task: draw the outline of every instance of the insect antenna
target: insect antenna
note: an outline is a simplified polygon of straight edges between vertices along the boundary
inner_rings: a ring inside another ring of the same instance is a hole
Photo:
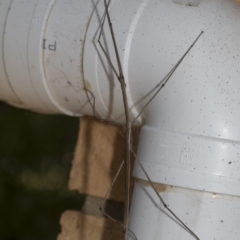
[[[180,59],[170,71],[165,78],[161,80],[159,85],[160,85],[157,90],[154,94],[143,107],[140,111],[136,117],[133,121],[133,125],[146,108],[153,100],[164,87],[171,77],[176,70],[187,55],[189,52],[193,47],[204,32],[202,30],[201,32],[195,40],[191,45]]]

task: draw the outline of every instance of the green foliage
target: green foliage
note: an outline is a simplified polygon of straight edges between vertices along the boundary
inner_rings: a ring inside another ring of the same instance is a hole
[[[60,229],[59,220],[62,212],[69,209],[73,209],[80,210],[85,198],[78,193],[67,191],[67,183],[69,174],[78,132],[78,119],[65,116],[47,115],[33,113],[29,111],[17,109],[0,102],[0,240],[51,240],[56,239]]]

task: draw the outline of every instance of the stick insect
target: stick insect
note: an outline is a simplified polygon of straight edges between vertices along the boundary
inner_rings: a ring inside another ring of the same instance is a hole
[[[105,8],[105,14],[102,20],[100,28],[100,32],[98,36],[98,43],[100,47],[102,52],[107,60],[113,72],[116,76],[121,87],[122,98],[124,107],[125,121],[124,125],[125,131],[124,137],[125,141],[125,156],[114,178],[112,183],[107,192],[100,206],[100,211],[107,217],[113,221],[121,225],[125,236],[125,240],[128,238],[128,234],[131,233],[135,240],[138,240],[137,236],[134,233],[128,226],[129,220],[129,215],[130,195],[129,191],[130,187],[130,158],[131,152],[134,156],[136,161],[139,165],[146,177],[149,183],[157,195],[160,201],[164,207],[191,236],[196,240],[200,240],[198,236],[175,214],[163,199],[155,188],[154,184],[146,171],[141,163],[138,159],[136,153],[132,149],[132,128],[137,120],[143,112],[147,107],[154,99],[164,87],[170,79],[173,74],[203,33],[203,31],[199,34],[195,40],[180,59],[171,70],[164,79],[161,80],[154,90],[155,91],[150,99],[139,112],[132,122],[130,118],[128,99],[126,91],[127,86],[124,77],[123,69],[121,63],[116,39],[114,34],[114,30],[109,11],[109,7],[111,0],[103,0]],[[116,220],[103,210],[106,199],[110,192],[123,166],[124,166],[125,170],[125,193],[124,212],[124,216],[123,223]],[[117,64],[117,68],[115,67],[108,54],[104,47],[104,45],[101,40],[102,38],[104,25],[107,22],[110,31],[112,44],[113,44],[115,56]],[[91,91],[86,89],[87,92],[90,93],[91,97],[93,100],[92,107],[93,105],[93,113],[95,117],[99,118],[95,110],[95,96]]]

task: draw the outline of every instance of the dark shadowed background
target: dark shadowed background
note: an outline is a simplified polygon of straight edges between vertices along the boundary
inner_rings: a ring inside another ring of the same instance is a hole
[[[79,195],[77,192],[72,192],[67,189],[67,183],[73,157],[74,149],[77,139],[79,120],[80,119],[66,116],[37,114],[29,111],[15,108],[4,103],[0,102],[0,240],[54,240],[60,232],[59,220],[62,212],[66,210],[80,210],[84,201],[84,196]]]

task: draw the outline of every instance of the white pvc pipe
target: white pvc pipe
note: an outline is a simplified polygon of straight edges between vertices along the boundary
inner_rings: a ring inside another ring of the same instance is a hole
[[[10,84],[8,81],[6,73],[6,68],[4,60],[3,46],[4,44],[4,34],[6,21],[8,13],[8,10],[11,4],[11,1],[1,1],[0,10],[0,41],[1,45],[0,50],[0,67],[1,79],[0,83],[1,97],[2,100],[8,101],[16,103],[20,103],[19,99],[18,98],[15,94],[13,89],[12,89]]]
[[[202,239],[226,239],[237,240],[240,233],[238,226],[240,215],[239,201],[240,191],[240,137],[238,129],[240,128],[240,92],[239,76],[240,54],[240,6],[229,0],[131,0],[114,0],[109,8],[125,77],[131,117],[135,117],[150,98],[153,90],[170,71],[202,31],[205,31],[153,102],[144,111],[138,123],[144,123],[140,139],[138,156],[152,180],[157,183],[161,194],[172,210]],[[0,29],[1,61],[0,98],[11,104],[37,111],[52,113],[62,113],[72,115],[93,114],[92,100],[84,88],[90,90],[96,98],[96,110],[103,118],[120,122],[124,122],[124,112],[120,85],[97,42],[101,23],[105,11],[103,1],[58,0],[20,1],[14,0],[3,2],[0,11]],[[130,229],[137,235],[138,240],[153,239],[167,240],[172,239],[189,240],[193,239],[162,207],[154,192],[145,181],[146,177],[136,163],[133,174],[139,179],[135,185],[131,208]],[[101,40],[116,69],[117,64],[108,26],[105,23],[104,34]]]

